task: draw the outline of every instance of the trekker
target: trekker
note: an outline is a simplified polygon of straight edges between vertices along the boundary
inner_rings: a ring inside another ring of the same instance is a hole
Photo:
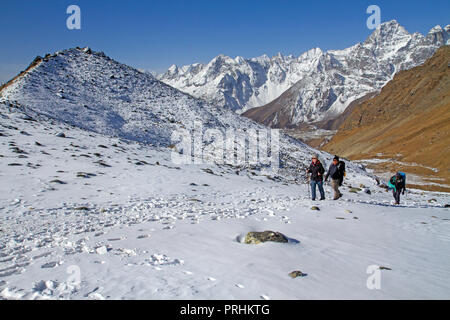
[[[331,185],[334,192],[334,196],[333,200],[337,200],[342,197],[342,193],[339,190],[339,186],[341,186],[343,182],[343,180],[345,173],[345,163],[341,161],[340,160],[338,156],[335,156],[325,176],[325,181],[327,181],[328,177],[331,177]]]
[[[405,174],[401,172],[397,172],[396,175],[392,176],[388,184],[389,188],[393,189],[393,194],[395,201],[395,205],[399,205],[400,203],[400,192],[404,195],[406,188],[406,174]]]
[[[311,174],[310,179],[310,184],[312,192],[312,200],[316,200],[316,187],[317,185],[321,196],[320,200],[325,200],[325,193],[323,187],[323,175],[325,172],[323,165],[321,163],[318,158],[318,155],[314,155],[312,158],[312,162],[307,170],[306,169],[307,173]]]

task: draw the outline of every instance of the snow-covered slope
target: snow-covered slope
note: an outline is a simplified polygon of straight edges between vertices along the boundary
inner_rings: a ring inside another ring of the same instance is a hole
[[[339,201],[327,200],[313,203],[308,197],[307,184],[283,183],[271,180],[256,170],[240,171],[228,166],[202,165],[174,165],[167,149],[88,131],[36,113],[31,116],[28,108],[7,106],[0,103],[0,299],[335,299],[349,298],[366,299],[448,298],[450,291],[450,272],[448,267],[450,240],[449,209],[443,207],[449,195],[410,190],[402,200],[402,206],[391,206],[391,194],[374,185],[370,177],[349,171],[343,190],[344,198]],[[284,233],[291,241],[286,244],[269,243],[253,246],[239,242],[248,231],[272,230]],[[368,267],[375,265],[391,268],[381,270],[381,290],[369,290],[366,285]],[[362,184],[372,191],[370,195],[362,190],[352,194],[350,187]],[[307,277],[291,279],[287,273],[300,269]],[[311,211],[311,205],[319,206],[321,211]],[[331,188],[326,185],[327,198],[331,196]],[[57,133],[64,133],[66,137],[57,137]]]
[[[274,102],[279,106],[279,114],[274,114],[270,121],[270,126],[280,126],[279,118],[286,118],[290,120],[284,126],[306,122],[310,122],[333,117],[343,112],[352,101],[367,94],[378,90],[391,79],[396,72],[422,64],[442,45],[449,44],[450,25],[443,29],[438,26],[434,28],[425,36],[418,33],[410,34],[394,20],[381,24],[366,41],[343,50],[333,50],[325,52],[317,48],[309,51],[298,57],[278,55],[271,58],[264,56],[252,59],[232,58],[220,55],[207,64],[197,64],[181,67],[173,66],[165,73],[159,76],[159,79],[170,85],[199,98],[229,107],[239,113]],[[295,85],[293,97],[279,101],[273,101]]]
[[[0,112],[0,299],[294,299],[317,298],[445,298],[450,291],[448,209],[443,207],[449,195],[409,191],[398,208],[391,205],[391,195],[377,185],[372,177],[350,161],[341,201],[310,201],[304,177],[304,168],[315,150],[281,135],[281,170],[277,173],[266,172],[263,166],[238,166],[209,163],[199,164],[174,164],[171,157],[170,133],[182,127],[189,128],[194,120],[199,120],[207,127],[243,129],[262,128],[249,120],[241,118],[230,110],[205,104],[140,72],[87,49],[70,49],[39,59],[1,91]],[[279,230],[291,239],[288,244],[247,245],[239,242],[247,231]],[[368,290],[366,269],[372,265],[385,266],[393,270],[382,270],[381,290]],[[289,279],[288,272],[302,270],[308,276],[298,279]],[[329,162],[329,154],[320,153],[322,160]],[[310,209],[313,204],[320,207],[320,211]],[[326,185],[328,199],[332,190]]]

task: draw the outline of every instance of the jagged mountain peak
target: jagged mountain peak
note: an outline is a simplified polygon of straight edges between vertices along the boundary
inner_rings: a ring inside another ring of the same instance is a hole
[[[379,48],[387,45],[398,44],[402,45],[409,40],[411,36],[409,32],[395,20],[390,20],[392,21],[385,22],[379,25],[366,40],[363,45],[371,45],[376,46]]]
[[[312,122],[336,116],[342,113],[351,102],[371,92],[377,91],[393,77],[396,72],[414,67],[424,62],[441,46],[448,43],[448,28],[425,36],[419,33],[411,34],[394,19],[383,23],[364,41],[342,50],[323,51],[319,48],[314,48],[297,57],[292,55],[285,56],[280,53],[270,58],[266,54],[257,58],[240,60],[238,64],[234,59],[219,56],[222,63],[217,64],[217,57],[206,66],[198,66],[195,71],[180,72],[175,78],[169,71],[157,77],[162,81],[194,96],[231,109],[239,113],[271,103],[281,106],[277,112],[288,113],[272,117],[273,121],[269,125],[279,126],[280,119],[290,118],[287,122],[290,126],[305,122]],[[297,95],[286,94],[291,98],[281,104],[276,100],[296,84]]]
[[[430,33],[432,33],[443,32],[444,30],[440,25],[436,25],[436,26],[432,28],[429,32]]]

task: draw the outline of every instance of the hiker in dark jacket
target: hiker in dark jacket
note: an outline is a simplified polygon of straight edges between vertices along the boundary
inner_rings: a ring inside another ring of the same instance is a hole
[[[335,156],[331,165],[330,166],[328,171],[325,176],[325,181],[327,181],[328,177],[331,177],[331,185],[334,192],[334,200],[337,200],[342,197],[342,194],[339,190],[339,186],[342,185],[343,178],[345,170],[343,167],[343,165],[338,156]]]
[[[404,173],[398,172],[390,179],[388,186],[393,189],[393,194],[395,201],[395,205],[399,205],[400,203],[400,196],[401,192],[404,195],[406,188],[406,176]]]
[[[316,186],[318,186],[321,197],[320,200],[325,200],[325,193],[323,187],[323,175],[325,171],[323,166],[319,160],[317,155],[312,156],[312,162],[307,170],[307,173],[311,174],[310,179],[310,184],[312,192],[312,200],[316,200]]]

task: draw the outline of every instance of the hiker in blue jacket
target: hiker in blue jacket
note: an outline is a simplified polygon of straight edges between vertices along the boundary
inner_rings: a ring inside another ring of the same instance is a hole
[[[342,197],[342,193],[340,192],[339,188],[342,184],[345,173],[345,164],[342,160],[341,162],[338,156],[335,156],[330,166],[328,171],[325,176],[325,181],[327,181],[329,176],[330,178],[331,176],[331,185],[334,192],[334,196],[333,200],[337,200]]]
[[[400,196],[401,192],[404,195],[406,188],[406,176],[405,174],[401,172],[397,172],[389,181],[388,186],[393,190],[393,194],[395,201],[395,205],[399,205],[400,203]]]

